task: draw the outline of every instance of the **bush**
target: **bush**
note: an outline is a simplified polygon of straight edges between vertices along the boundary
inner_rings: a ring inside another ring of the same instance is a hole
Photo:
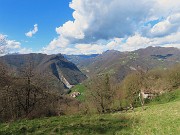
[[[167,69],[154,69],[147,72],[142,72],[138,71],[128,75],[125,78],[122,82],[119,89],[119,93],[123,94],[125,96],[122,96],[124,100],[120,99],[124,102],[122,103],[125,104],[128,106],[128,104],[131,104],[135,106],[139,106],[140,105],[139,94],[141,92],[146,92],[155,94],[161,96],[159,96],[152,100],[156,100],[158,102],[167,102],[177,98],[176,96],[177,95],[172,92],[169,91],[173,91],[179,88],[180,86],[180,65],[175,65],[174,67]],[[145,103],[146,103],[150,102],[151,99],[145,99]],[[160,95],[160,93],[167,93],[165,94]]]
[[[161,104],[170,102],[178,100],[180,100],[180,89],[173,91],[164,93],[159,95],[153,99],[151,100],[147,100],[146,103],[155,104]]]

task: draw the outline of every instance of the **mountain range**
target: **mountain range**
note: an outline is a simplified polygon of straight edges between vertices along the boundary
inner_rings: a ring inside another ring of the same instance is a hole
[[[18,73],[20,73],[22,69],[30,63],[32,63],[33,72],[35,72],[35,74],[46,74],[46,77],[48,74],[48,83],[50,83],[52,87],[50,88],[53,89],[54,89],[62,93],[69,89],[70,88],[74,85],[80,83],[87,78],[76,66],[76,65],[64,58],[64,56],[60,54],[56,55],[37,54],[33,53],[31,54],[24,54],[8,55],[1,57],[0,58],[12,71],[18,75]]]
[[[158,47],[146,47],[148,48],[140,49],[135,51],[129,52],[122,52],[114,50],[109,50],[99,55],[98,55],[84,59],[80,59],[78,56],[78,62],[75,62],[72,55],[69,59],[67,56],[68,60],[72,61],[76,63],[79,68],[85,74],[90,77],[94,76],[94,75],[107,73],[112,75],[119,81],[121,81],[126,75],[135,71],[137,71],[141,70],[145,71],[156,68],[163,68],[161,69],[167,68],[180,63],[180,49],[171,47],[170,48]]]
[[[37,54],[33,53],[29,54],[15,54],[7,55],[0,57],[0,60],[4,62],[12,71],[18,75],[22,68],[26,66],[29,63],[33,63],[33,71],[38,74],[44,74],[48,75],[48,82],[51,86],[50,89],[53,89],[63,93],[67,92],[72,86],[82,82],[88,78],[86,77],[92,77],[96,75],[103,74],[107,73],[115,77],[118,82],[122,80],[130,73],[138,71],[146,71],[151,69],[158,68],[164,69],[180,63],[180,49],[175,48],[151,47],[147,47],[147,48],[134,51],[130,52],[122,52],[114,50],[109,50],[101,54],[83,55],[65,55],[59,54],[55,55]]]

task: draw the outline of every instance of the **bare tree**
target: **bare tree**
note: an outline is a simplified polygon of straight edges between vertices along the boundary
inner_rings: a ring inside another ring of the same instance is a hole
[[[130,107],[133,108],[134,108],[134,104],[135,104],[138,99],[139,101],[138,97],[140,92],[142,80],[141,81],[141,77],[138,73],[134,73],[129,75],[123,80],[122,84],[122,88],[125,94],[125,98],[128,103],[129,105],[130,103]]]
[[[146,75],[145,74],[147,73],[148,69],[145,71],[144,71],[140,69],[139,71],[138,69],[138,74],[140,81],[139,86],[140,88],[139,93],[138,97],[139,95],[139,100],[141,104],[142,109],[145,110],[144,105],[144,98],[142,94],[142,92],[145,92],[141,89],[146,89],[147,87],[146,81],[147,83]]]
[[[88,99],[94,104],[96,108],[99,113],[105,113],[109,111],[111,111],[111,106],[113,102],[114,91],[111,89],[110,80],[109,76],[107,75],[103,75],[101,76],[95,77],[92,79],[91,80],[88,84],[89,92],[89,97]]]
[[[0,34],[0,56],[6,52],[7,51],[6,42],[6,36],[4,36]]]
[[[33,59],[29,59],[27,64],[23,67],[21,69],[19,73],[13,74],[9,74],[10,72],[7,67],[3,64],[0,63],[0,121],[17,120],[15,119],[24,118],[33,118],[43,116],[52,116],[56,115],[71,114],[77,112],[78,112],[79,101],[78,103],[75,99],[68,98],[70,97],[65,97],[55,91],[51,90],[51,86],[47,83],[48,81],[48,75],[38,74],[34,71],[34,64],[32,60]]]
[[[19,106],[24,110],[26,116],[34,110],[37,103],[44,99],[46,95],[44,91],[42,90],[41,86],[35,85],[34,81],[33,80],[35,77],[36,76],[34,70],[34,63],[33,63],[30,58],[28,61],[29,61],[27,65],[26,65],[21,69],[20,76],[16,80],[14,91],[14,93],[18,102]]]
[[[7,114],[8,113],[12,113],[10,112],[12,111],[9,111],[11,109],[10,107],[12,104],[12,97],[10,93],[11,91],[12,78],[10,77],[7,66],[2,62],[0,62],[0,118],[1,120],[1,115],[3,115],[3,116]],[[7,108],[8,110],[8,112],[7,113]]]

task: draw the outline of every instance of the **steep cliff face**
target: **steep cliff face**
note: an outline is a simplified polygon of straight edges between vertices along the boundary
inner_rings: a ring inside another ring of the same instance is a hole
[[[74,85],[75,85],[81,82],[86,79],[86,77],[76,66],[76,65],[71,62],[70,62],[61,55],[60,54],[58,55],[54,55],[48,58],[43,60],[43,62],[39,65],[37,69],[41,69],[41,71],[45,71],[50,70],[49,72],[53,72],[51,73],[60,81],[64,83],[65,87],[70,88]]]
[[[28,64],[30,62],[32,63],[33,67],[33,71],[39,74],[43,73],[44,74],[48,75],[49,81],[52,87],[50,88],[57,90],[61,92],[65,91],[73,86],[81,82],[86,79],[86,75],[83,74],[76,66],[76,65],[64,58],[65,57],[60,54],[56,55],[35,54],[34,54],[27,54],[23,55],[8,55],[1,57],[0,56],[0,60],[4,61],[6,64],[18,74],[22,68]]]

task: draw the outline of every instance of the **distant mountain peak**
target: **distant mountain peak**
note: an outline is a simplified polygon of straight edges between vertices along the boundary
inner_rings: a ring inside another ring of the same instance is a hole
[[[170,48],[160,47],[155,47],[149,46],[149,47],[129,52],[121,52],[114,50],[108,50],[97,56],[92,58],[82,60],[82,61],[77,62],[77,66],[81,68],[84,72],[86,75],[91,76],[103,73],[108,73],[113,75],[116,76],[117,80],[121,80],[128,74],[137,70],[147,71],[148,69],[159,68],[166,68],[178,63],[180,63],[180,49],[171,47]]]

